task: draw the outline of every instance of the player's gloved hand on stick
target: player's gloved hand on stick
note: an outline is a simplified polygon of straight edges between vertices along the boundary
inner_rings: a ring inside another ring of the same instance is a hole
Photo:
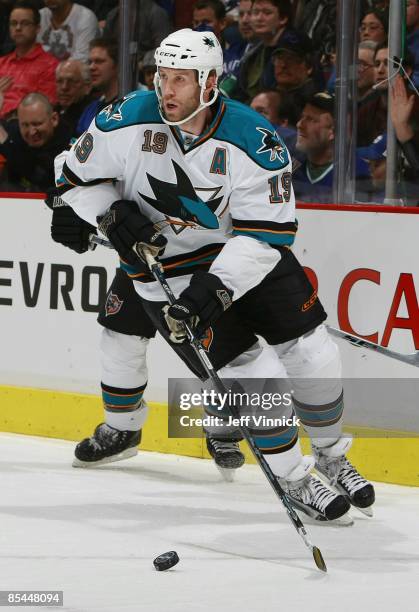
[[[146,248],[155,258],[163,254],[167,241],[154,227],[151,221],[140,212],[137,205],[134,201],[122,200],[114,202],[104,216],[97,219],[98,223],[98,228],[110,241],[122,259],[129,264],[134,265],[138,262],[138,257],[146,262],[145,258],[141,252]],[[135,244],[137,255],[133,250]]]
[[[195,329],[198,337],[220,317],[232,304],[233,291],[227,288],[217,276],[208,272],[198,271],[192,276],[190,284],[181,294],[173,305],[167,305],[163,308],[162,317],[164,323],[170,334],[170,341],[177,343],[183,342],[188,338],[184,326],[185,322]]]
[[[48,206],[52,209],[51,232],[51,236],[54,241],[63,245],[71,249],[80,254],[86,252],[89,248],[93,250],[97,246],[90,244],[89,239],[91,234],[96,234],[96,228],[78,216],[73,209],[64,202],[56,193],[50,192],[45,201]]]

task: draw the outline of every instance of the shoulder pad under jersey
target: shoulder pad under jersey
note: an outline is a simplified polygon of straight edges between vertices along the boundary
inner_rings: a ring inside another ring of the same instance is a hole
[[[106,132],[134,125],[162,123],[158,108],[158,101],[155,92],[149,91],[135,91],[127,94],[122,98],[102,109],[96,116],[95,123],[97,128]]]
[[[242,150],[257,164],[267,170],[280,170],[284,168],[290,163],[289,154],[283,141],[276,132],[274,126],[261,115],[249,107],[239,102],[223,98],[226,108],[222,121],[213,136],[216,140],[222,140],[230,143]]]

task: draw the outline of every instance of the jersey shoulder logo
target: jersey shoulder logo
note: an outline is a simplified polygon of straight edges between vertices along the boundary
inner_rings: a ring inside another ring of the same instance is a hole
[[[133,94],[125,96],[121,99],[117,101],[113,104],[106,106],[103,110],[99,112],[99,115],[106,115],[106,121],[114,120],[117,121],[122,121],[123,117],[122,112],[123,106],[131,99],[136,96],[134,92]]]
[[[285,163],[284,153],[286,152],[286,148],[278,137],[275,131],[272,131],[265,128],[257,127],[256,128],[262,135],[262,144],[260,148],[256,151],[257,154],[270,153],[270,161],[273,162],[278,159],[282,162],[280,163]]]
[[[176,176],[176,183],[169,183],[156,178],[147,173],[147,177],[152,190],[156,199],[150,197],[140,193],[139,194],[142,198],[154,208],[166,216],[170,218],[174,217],[182,220],[185,226],[193,227],[195,224],[206,229],[215,229],[219,228],[219,222],[215,212],[222,200],[222,197],[214,198],[205,202],[200,198],[184,170],[173,160],[172,161]]]

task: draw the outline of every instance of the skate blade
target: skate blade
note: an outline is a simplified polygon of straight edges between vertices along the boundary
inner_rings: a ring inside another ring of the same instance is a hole
[[[216,465],[216,466],[224,481],[229,483],[234,482],[235,476],[235,468],[226,468]]]
[[[350,514],[346,512],[346,514],[336,519],[332,520],[328,520],[320,517],[313,519],[314,523],[315,524],[319,525],[343,527],[350,527],[354,525],[354,520]]]
[[[369,518],[373,518],[374,514],[373,515],[373,510],[372,506],[364,508],[362,508],[355,506],[351,506],[354,508],[358,511],[363,514]]]
[[[76,458],[73,459],[72,467],[79,468],[95,468],[95,467],[127,459],[136,455],[137,455],[138,451],[136,447],[132,447],[121,452],[115,455],[101,459],[101,460],[89,462],[80,460]]]

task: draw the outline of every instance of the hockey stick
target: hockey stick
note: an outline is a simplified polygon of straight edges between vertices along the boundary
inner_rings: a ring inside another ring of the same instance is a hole
[[[295,511],[265,458],[255,443],[246,426],[240,424],[239,429],[241,433],[246,440],[256,460],[274,491],[284,506],[289,518],[306,545],[311,550],[316,566],[322,571],[327,572],[327,568],[320,549],[311,543],[306,530],[296,511]],[[189,341],[205,371],[217,390],[225,396],[228,392],[222,381],[213,367],[200,341],[195,335],[188,323],[184,323],[185,330]],[[176,299],[166,279],[161,266],[150,253],[143,249],[142,252],[147,261],[149,268],[155,279],[161,286],[168,300],[169,304],[175,303]],[[229,409],[233,417],[240,421],[240,413],[236,406],[229,404]],[[136,245],[133,248],[137,255]]]
[[[348,341],[355,346],[365,348],[394,359],[414,366],[419,367],[419,350],[413,353],[407,354],[400,353],[374,343],[336,328],[326,325],[327,328],[331,335]]]
[[[101,238],[95,234],[91,233],[89,236],[89,247],[90,249],[94,249],[96,245],[100,245],[110,249],[114,248],[109,240]]]
[[[89,249],[92,250],[95,248],[95,245],[100,245],[110,249],[115,249],[111,243],[108,239],[100,237],[93,233],[89,233]],[[165,226],[170,225],[174,223],[173,221],[162,221],[154,224],[155,231],[161,231]],[[180,222],[176,224],[183,225],[188,225]]]

